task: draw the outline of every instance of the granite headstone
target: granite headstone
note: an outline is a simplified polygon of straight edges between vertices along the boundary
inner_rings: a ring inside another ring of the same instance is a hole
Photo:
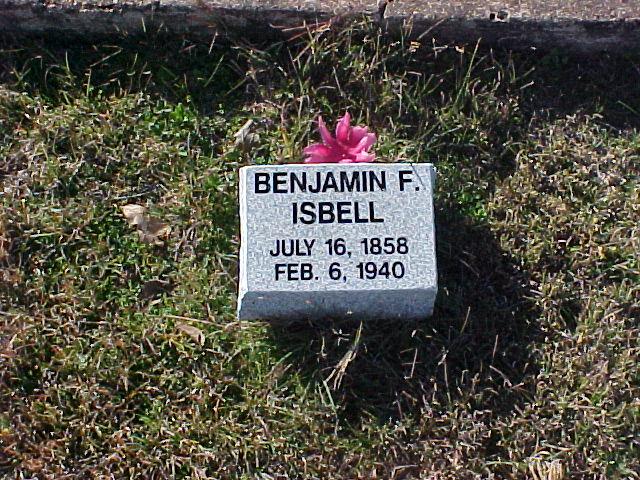
[[[433,195],[435,171],[431,164],[407,164],[339,164],[254,166],[241,168],[239,191],[241,234],[238,318],[243,319],[292,320],[309,318],[416,319],[432,315],[437,289]]]

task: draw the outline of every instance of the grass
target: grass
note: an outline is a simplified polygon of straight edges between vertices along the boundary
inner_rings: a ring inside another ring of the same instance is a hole
[[[15,478],[113,477],[118,478],[637,478],[640,474],[640,324],[640,186],[640,87],[637,58],[570,58],[558,53],[513,55],[481,48],[441,48],[382,37],[373,25],[363,24],[341,32],[314,31],[294,41],[267,46],[170,44],[154,38],[116,45],[3,45],[0,60],[0,327],[0,472]],[[238,243],[237,168],[248,163],[300,162],[302,147],[317,139],[312,122],[319,113],[332,120],[346,110],[380,134],[376,150],[382,161],[432,161],[438,167],[437,218],[440,293],[433,318],[418,323],[297,323],[288,327],[237,321],[234,316]],[[121,214],[121,206],[136,202],[173,228],[163,245],[143,244]],[[236,143],[235,132],[251,119],[251,141]]]

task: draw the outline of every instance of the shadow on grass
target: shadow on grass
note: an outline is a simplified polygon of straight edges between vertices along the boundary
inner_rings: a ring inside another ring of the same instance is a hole
[[[208,45],[192,42],[186,39],[164,39],[151,34],[145,37],[98,43],[69,43],[67,39],[32,39],[24,43],[0,36],[0,84],[12,85],[16,83],[29,94],[42,97],[52,104],[65,103],[75,95],[87,93],[93,95],[98,92],[104,97],[142,92],[162,98],[169,104],[188,103],[197,107],[200,115],[211,115],[223,105],[226,112],[232,112],[244,105],[243,90],[239,88],[230,93],[231,88],[240,84],[244,74],[238,63],[238,56],[230,45]]]
[[[527,274],[518,269],[514,261],[503,254],[488,228],[474,224],[451,210],[440,208],[437,213],[437,237],[439,293],[433,318],[418,322],[358,322],[314,322],[272,327],[273,339],[283,351],[292,355],[289,360],[322,389],[330,392],[342,420],[355,427],[363,416],[373,415],[382,421],[425,409],[438,409],[461,403],[472,409],[488,409],[505,413],[527,397],[531,385],[530,376],[536,373],[535,359],[527,346],[538,338],[538,332],[532,324],[538,313],[529,297]]]
[[[617,129],[640,128],[640,58],[637,53],[631,51],[629,55],[619,55],[595,53],[590,56],[568,56],[556,50],[531,56],[520,54],[515,67],[520,73],[530,69],[532,73],[526,78],[531,82],[531,86],[525,89],[523,97],[527,117],[538,116],[550,118],[562,118],[580,113],[601,115],[603,122]]]

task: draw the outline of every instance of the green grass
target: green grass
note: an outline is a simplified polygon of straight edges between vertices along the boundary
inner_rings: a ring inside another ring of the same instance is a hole
[[[374,26],[363,23],[343,32],[311,32],[304,38],[277,45],[196,45],[151,39],[121,45],[1,45],[0,71],[0,471],[8,477],[237,478],[637,478],[640,471],[640,285],[640,77],[635,58],[568,58],[559,53],[511,55],[482,48],[444,49],[381,37]],[[381,161],[431,161],[438,167],[437,236],[440,293],[433,318],[415,323],[358,322],[295,323],[287,327],[235,320],[238,235],[237,168],[252,163],[300,162],[302,148],[318,138],[312,123],[319,113],[332,122],[346,110],[380,135],[376,150]],[[136,202],[173,227],[163,246],[142,243],[119,209]],[[254,141],[237,146],[234,133],[250,119]]]

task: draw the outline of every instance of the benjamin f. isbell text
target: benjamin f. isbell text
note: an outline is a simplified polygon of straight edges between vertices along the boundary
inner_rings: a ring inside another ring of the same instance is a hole
[[[254,194],[284,194],[307,193],[317,194],[332,193],[361,193],[387,191],[387,171],[363,170],[356,171],[326,172],[321,171],[313,172],[300,171],[278,172],[256,172],[254,179]],[[292,202],[291,216],[293,224],[328,224],[337,223],[341,224],[360,223],[383,223],[385,219],[376,214],[376,206],[374,201],[314,201]],[[399,190],[404,191],[407,184],[412,182],[413,170],[400,170],[399,175]]]

